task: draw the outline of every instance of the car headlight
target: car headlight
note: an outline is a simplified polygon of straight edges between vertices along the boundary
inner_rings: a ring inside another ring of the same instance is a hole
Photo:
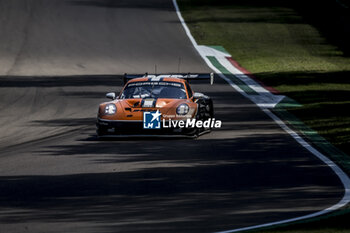
[[[112,115],[115,114],[117,109],[115,104],[107,104],[105,107],[104,114],[108,115]]]
[[[177,107],[176,112],[178,115],[184,115],[188,113],[189,111],[189,106],[186,104],[182,104]]]

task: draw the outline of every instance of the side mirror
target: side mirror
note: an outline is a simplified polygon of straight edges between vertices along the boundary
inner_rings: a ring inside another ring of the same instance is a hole
[[[203,93],[195,92],[193,95],[194,99],[197,99],[204,98],[204,94]]]
[[[112,99],[112,100],[116,99],[116,94],[113,92],[108,93],[106,94],[106,98]]]

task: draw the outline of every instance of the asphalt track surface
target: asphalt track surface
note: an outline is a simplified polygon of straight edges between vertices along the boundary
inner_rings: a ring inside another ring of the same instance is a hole
[[[0,232],[213,232],[255,225],[305,215],[328,207],[338,202],[344,193],[342,184],[329,168],[298,144],[255,105],[235,91],[223,80],[217,78],[213,87],[204,83],[192,84],[194,90],[208,94],[213,98],[217,119],[223,120],[223,127],[197,139],[140,139],[98,140],[93,129],[98,103],[105,101],[105,92],[121,90],[120,75],[125,72],[134,73],[153,72],[156,63],[158,73],[178,72],[178,61],[181,57],[181,72],[190,72],[206,73],[210,71],[192,46],[177,18],[171,0],[122,0],[118,1],[96,0],[10,0],[1,0],[0,6]]]

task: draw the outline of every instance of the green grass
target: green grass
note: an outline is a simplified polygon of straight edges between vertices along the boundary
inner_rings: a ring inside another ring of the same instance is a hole
[[[296,224],[287,225],[282,227],[278,227],[277,229],[251,231],[251,232],[262,233],[350,233],[350,224],[349,220],[350,216],[349,210],[342,213],[335,214],[332,216],[314,221],[312,221]]]
[[[303,6],[300,2],[288,0],[283,1],[271,0],[266,1],[252,0],[179,0],[178,2],[183,16],[198,44],[209,45],[221,45],[232,54],[233,58],[266,84],[275,88],[303,105],[303,107],[289,110],[308,125],[345,153],[350,154],[350,114],[345,110],[350,109],[350,58],[346,56],[348,52],[345,41],[348,35],[334,35],[335,26],[345,22],[335,21],[338,12],[329,11],[335,6],[319,5],[316,10],[310,6]],[[345,20],[341,16],[338,20]],[[336,33],[343,33],[340,29]]]
[[[198,44],[207,45],[220,45],[230,52],[233,58],[266,84],[273,87],[282,93],[302,104],[302,107],[287,109],[292,113],[342,151],[350,155],[350,96],[350,32],[345,30],[350,24],[350,12],[339,8],[334,0],[317,1],[309,0],[308,2],[316,5],[304,5],[306,1],[274,0],[177,0],[184,18]],[[320,220],[296,224],[258,232],[289,233],[337,233],[350,232],[350,212],[339,216],[327,216]],[[340,163],[349,171],[349,158]]]

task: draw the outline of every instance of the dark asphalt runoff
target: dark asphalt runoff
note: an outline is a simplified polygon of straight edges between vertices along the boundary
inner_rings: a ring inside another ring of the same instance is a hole
[[[120,77],[124,72],[133,73],[154,72],[156,64],[158,73],[178,72],[181,58],[180,72],[206,73],[210,71],[191,44],[178,20],[171,0],[0,0],[0,229],[1,233],[42,232],[214,232],[249,226],[301,216],[329,207],[341,199],[344,192],[340,181],[327,166],[307,151],[273,122],[270,118],[251,102],[232,89],[224,80],[217,78],[213,87],[203,82],[192,85],[194,90],[208,94],[214,101],[216,118],[223,121],[223,127],[196,139],[139,139],[97,140],[94,123],[99,103],[105,101],[105,92],[120,91],[122,84]]]

